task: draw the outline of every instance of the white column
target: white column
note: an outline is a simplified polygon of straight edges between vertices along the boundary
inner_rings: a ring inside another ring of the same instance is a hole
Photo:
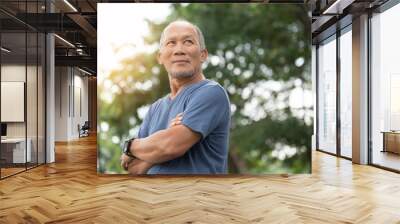
[[[368,15],[362,15],[353,19],[352,28],[352,71],[353,75],[352,84],[352,93],[353,97],[352,102],[352,159],[354,163],[361,164],[368,164],[368,72],[368,65],[367,61],[368,55],[368,42],[367,38],[368,32]]]
[[[54,34],[50,33],[46,35],[46,163],[50,163],[55,162],[55,147],[54,143],[55,129],[55,45]],[[50,1],[46,1],[47,12],[54,12],[54,6]]]
[[[54,34],[47,34],[46,39],[46,57],[47,65],[46,70],[46,86],[47,84],[46,101],[47,105],[46,110],[46,142],[47,146],[46,151],[46,163],[51,163],[55,161],[55,148],[54,144],[55,126],[55,68],[55,57],[54,50],[55,46],[54,41]]]

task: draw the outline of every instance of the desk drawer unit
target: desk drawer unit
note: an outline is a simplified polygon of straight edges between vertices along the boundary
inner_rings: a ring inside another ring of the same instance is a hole
[[[18,164],[32,161],[31,146],[32,142],[29,138],[27,141],[28,142],[28,146],[25,151],[25,139],[9,139],[5,140],[1,140],[1,159],[2,163],[6,163],[9,164],[11,163]]]
[[[389,152],[400,154],[400,133],[398,132],[385,132],[383,133],[384,141],[384,151]]]

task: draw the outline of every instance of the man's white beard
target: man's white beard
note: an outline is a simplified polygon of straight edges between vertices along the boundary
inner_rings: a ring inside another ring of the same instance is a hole
[[[192,71],[176,72],[174,72],[170,73],[171,77],[179,79],[182,78],[187,78],[191,77],[196,73],[193,70]]]

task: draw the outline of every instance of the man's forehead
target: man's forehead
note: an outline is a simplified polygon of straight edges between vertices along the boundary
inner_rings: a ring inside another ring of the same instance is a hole
[[[191,38],[195,39],[197,37],[193,34],[187,33],[179,33],[173,32],[175,33],[167,34],[165,35],[164,39],[167,40],[184,39]]]
[[[175,22],[167,26],[164,32],[165,38],[171,38],[179,36],[192,37],[196,36],[196,30],[194,26],[189,23],[183,22]]]

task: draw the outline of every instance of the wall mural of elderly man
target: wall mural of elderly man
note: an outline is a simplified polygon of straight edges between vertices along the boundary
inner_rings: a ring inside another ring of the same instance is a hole
[[[311,69],[311,20],[308,7],[303,4],[237,4],[231,3],[217,4],[173,3],[159,4],[101,3],[98,12],[98,75],[97,79],[98,97],[98,156],[97,171],[102,174],[252,174],[311,173],[311,151],[314,114]],[[132,138],[129,147],[124,150],[126,154],[122,155],[121,147],[124,142]]]
[[[229,98],[223,87],[215,81],[206,79],[202,71],[202,63],[206,61],[208,54],[202,32],[196,25],[184,20],[176,20],[168,25],[162,32],[157,60],[166,70],[169,77],[170,93],[154,102],[150,107],[140,127],[138,136],[125,141],[121,158],[121,166],[131,174],[226,174],[227,170],[230,120],[231,119]]]

